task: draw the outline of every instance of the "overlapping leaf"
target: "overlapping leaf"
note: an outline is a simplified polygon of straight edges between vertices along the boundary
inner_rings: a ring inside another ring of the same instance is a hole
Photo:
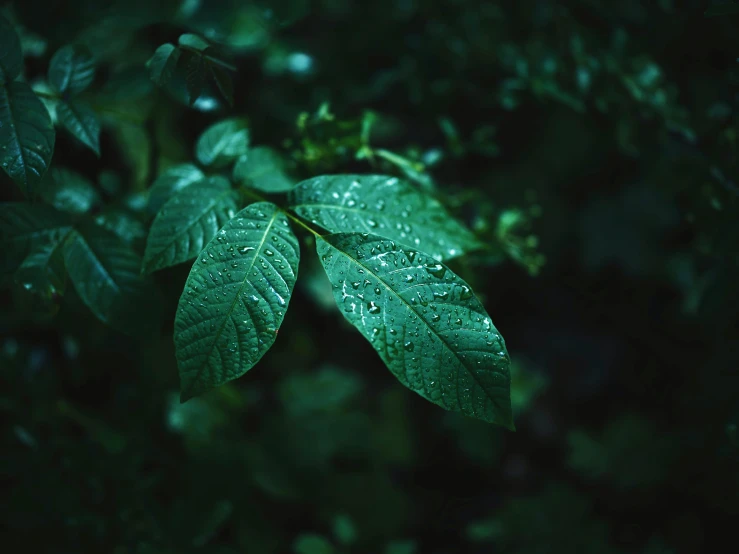
[[[169,168],[159,175],[152,185],[149,194],[149,199],[148,208],[151,213],[157,213],[161,208],[174,194],[196,182],[202,180],[206,177],[203,172],[193,164],[181,164]]]
[[[294,288],[299,262],[299,244],[284,215],[274,204],[263,202],[245,208],[226,224],[209,243],[193,265],[180,300],[175,321],[175,344],[181,379],[181,397],[183,401],[242,375],[257,363],[274,342]]]
[[[67,93],[74,96],[86,89],[94,81],[95,71],[94,61],[90,52],[85,48],[77,46],[68,45],[59,49],[52,58],[49,65],[48,76],[49,83],[60,93]]]
[[[370,342],[393,374],[407,387],[444,408],[513,429],[510,399],[510,361],[504,341],[480,302],[462,279],[432,257],[378,236],[356,233],[326,235],[317,241],[317,251],[333,287],[335,299],[341,312]]]
[[[141,257],[117,236],[98,226],[84,226],[79,232],[75,231],[67,238],[64,250],[65,265],[71,281],[80,298],[99,320],[129,334],[141,334],[157,322],[156,308],[157,304],[150,282],[140,275]],[[142,321],[141,314],[141,306],[146,306],[148,317]]]
[[[65,168],[53,168],[48,174],[40,186],[40,194],[45,201],[59,210],[70,213],[81,214],[89,212],[100,200],[99,195],[90,181],[78,173]]]
[[[333,233],[363,231],[392,239],[427,252],[439,260],[450,259],[481,246],[472,233],[452,217],[437,200],[419,191],[406,181],[394,177],[378,175],[327,175],[309,179],[298,184],[290,195],[292,207],[298,214]]]
[[[151,80],[160,86],[166,85],[173,77],[181,52],[180,50],[171,44],[163,44],[157,48],[151,59],[146,63],[149,70]]]
[[[206,129],[199,138],[196,144],[196,156],[199,162],[206,166],[222,167],[232,162],[241,156],[246,154],[249,142],[249,133],[244,120],[233,118],[217,122]]]
[[[0,87],[0,166],[28,194],[41,179],[49,167],[55,145],[55,132],[48,111],[28,85],[23,82],[16,81]]]
[[[295,181],[288,176],[284,169],[284,162],[277,152],[267,147],[257,147],[249,150],[247,154],[239,158],[234,168],[233,175],[234,181],[258,190],[269,193],[278,193],[290,191],[295,185]]]
[[[87,146],[98,156],[100,156],[99,138],[100,132],[100,123],[97,114],[89,107],[85,103],[77,101],[60,101],[56,108],[56,112],[58,120],[74,137]]]
[[[49,206],[42,204],[18,203],[5,203],[0,205],[0,248],[3,253],[0,263],[0,274],[8,274],[15,271],[29,255],[43,249],[48,245],[58,244],[72,228],[70,217]]]
[[[217,232],[237,211],[235,193],[226,179],[218,177],[186,189],[172,197],[162,208],[157,215],[151,227],[144,257],[144,270],[148,273],[195,258]]]

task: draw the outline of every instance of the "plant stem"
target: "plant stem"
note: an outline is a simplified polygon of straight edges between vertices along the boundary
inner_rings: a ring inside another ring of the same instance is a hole
[[[315,238],[320,238],[322,235],[314,230],[299,218],[282,207],[278,206],[278,209],[287,217],[298,225],[312,234]],[[269,200],[249,189],[244,187],[239,189],[242,194],[261,202],[269,202]]]

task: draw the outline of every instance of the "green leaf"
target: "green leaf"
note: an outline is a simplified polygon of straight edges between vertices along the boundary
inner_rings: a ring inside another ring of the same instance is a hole
[[[270,203],[262,202],[247,207],[226,224],[208,244],[192,268],[179,303],[175,324],[175,345],[180,374],[182,401],[239,377],[256,364],[275,341],[294,287],[299,263],[299,243],[289,226],[287,218],[278,207]]]
[[[326,538],[321,535],[310,533],[306,533],[298,536],[293,543],[293,554],[334,554],[335,550],[333,544]]]
[[[186,65],[185,83],[189,99],[189,103],[191,107],[202,94],[205,86],[206,76],[207,78],[205,61],[202,54],[196,54],[191,56]]]
[[[223,177],[215,177],[208,181],[186,189],[172,197],[161,209],[154,220],[148,238],[143,264],[144,271],[148,273],[184,262],[195,258],[223,225],[234,216],[237,210],[235,191],[230,187],[230,183]]]
[[[93,82],[95,74],[94,60],[90,52],[85,47],[67,45],[59,49],[51,59],[48,72],[48,80],[51,86],[60,93],[67,93],[74,96],[86,89]]]
[[[141,257],[117,236],[98,226],[85,226],[78,232],[73,232],[67,239],[64,249],[65,264],[71,281],[80,298],[99,320],[117,329],[132,334],[142,334],[158,323],[156,315],[156,299],[149,281],[140,275]],[[147,306],[147,315],[142,319],[141,306]]]
[[[152,213],[157,213],[161,208],[174,194],[196,182],[205,179],[205,174],[193,164],[180,164],[169,168],[159,175],[152,185],[149,194],[148,210]]]
[[[267,147],[257,147],[248,151],[246,155],[241,156],[234,167],[233,176],[234,181],[245,186],[269,193],[278,193],[290,191],[295,185],[295,180],[291,179],[284,171],[284,161],[277,152]]]
[[[55,133],[48,111],[26,83],[22,82],[13,82],[5,86],[0,86],[0,164],[5,172],[28,194],[32,192],[32,187],[40,182],[48,168],[54,151]]]
[[[178,39],[178,45],[188,47],[199,52],[203,52],[209,48],[210,44],[199,36],[194,34],[187,33],[181,35]]]
[[[20,40],[13,25],[5,18],[0,15],[0,85],[11,82],[20,75],[23,68],[23,57]]]
[[[96,114],[87,104],[77,101],[60,101],[57,107],[56,111],[59,122],[63,126],[74,136],[93,151],[99,157],[100,155],[99,143],[100,129],[100,122]]]
[[[431,256],[402,246],[382,237],[357,233],[325,235],[317,241],[317,251],[333,287],[335,299],[342,313],[370,342],[393,374],[407,387],[441,407],[513,429],[510,395],[509,357],[503,339],[467,283]]]
[[[378,175],[325,175],[306,180],[297,185],[290,195],[291,206],[298,214],[333,233],[361,231],[386,237],[427,252],[439,260],[450,259],[480,246],[473,233],[452,217],[437,200],[419,191],[406,181],[394,177]]]
[[[30,254],[23,262],[14,275],[14,280],[26,291],[41,300],[43,304],[48,304],[55,295],[63,293],[66,282],[66,274],[60,241],[47,244]]]
[[[100,197],[91,182],[76,172],[63,168],[54,168],[48,174],[40,186],[40,195],[45,201],[61,211],[76,214],[88,213],[92,208],[100,202]]]
[[[218,88],[231,107],[234,105],[233,84],[230,74],[222,68],[212,64],[211,63],[210,68],[211,73]]]
[[[41,204],[19,203],[2,203],[0,207],[0,248],[3,254],[0,260],[0,274],[6,275],[16,271],[28,256],[48,246],[59,243],[71,229],[71,222],[70,217],[49,206]]]
[[[153,55],[147,63],[151,80],[159,86],[164,86],[171,80],[174,74],[181,52],[180,50],[171,44],[163,44],[157,48]]]
[[[231,118],[216,123],[207,128],[201,135],[196,144],[196,156],[199,162],[205,166],[222,167],[227,165],[243,155],[247,154],[249,139],[249,133],[244,119]]]

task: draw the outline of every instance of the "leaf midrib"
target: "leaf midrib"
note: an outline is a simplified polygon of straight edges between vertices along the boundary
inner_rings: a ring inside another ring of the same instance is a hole
[[[420,314],[401,296],[370,268],[362,263],[347,252],[329,242],[323,237],[317,237],[328,244],[333,248],[346,256],[351,261],[365,270],[381,282],[385,288],[393,294],[403,304],[419,318],[423,323],[442,343],[455,357],[471,376],[485,394],[485,395],[493,404],[495,401],[489,394],[479,379],[475,374],[464,362],[457,354],[457,353],[442,336],[438,334]]]
[[[167,243],[166,246],[151,258],[151,262],[159,260],[169,248],[173,246],[177,238],[190,229],[199,222],[201,218],[205,216],[211,210],[225,197],[233,193],[232,189],[228,189],[211,198],[211,204],[186,226],[182,228],[180,233],[173,235],[173,240]],[[147,263],[147,270],[150,265],[150,263]],[[163,208],[163,210],[166,206],[166,203]]]
[[[23,150],[24,150],[18,135],[19,126],[15,124],[16,120],[14,112],[13,104],[10,100],[10,88],[15,82],[9,82],[8,86],[2,85],[0,87],[6,91],[6,96],[10,121],[11,138],[14,138],[18,146],[18,150],[22,163],[24,180],[23,184],[27,187],[29,186],[28,173],[27,169],[28,165]]]
[[[222,321],[205,358],[205,363],[200,367],[196,373],[196,379],[199,380],[205,367],[208,363],[212,354],[225,327],[226,323],[233,311],[237,301],[240,297],[244,287],[248,280],[248,276],[255,263],[264,244],[271,228],[281,211],[274,209],[273,215],[266,227],[261,241],[255,250],[253,259],[244,274],[244,278],[230,305],[229,309],[225,312]]]

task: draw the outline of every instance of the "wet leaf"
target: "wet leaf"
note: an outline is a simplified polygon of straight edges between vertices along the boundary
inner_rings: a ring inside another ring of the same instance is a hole
[[[317,239],[317,251],[333,287],[335,300],[341,312],[370,342],[393,374],[407,387],[443,408],[513,429],[510,395],[509,357],[502,337],[468,285],[448,268],[430,256],[378,236],[356,233],[341,233]]]
[[[286,216],[274,204],[263,202],[245,208],[226,224],[207,245],[192,267],[179,303],[175,324],[175,345],[181,380],[181,397],[183,401],[241,376],[258,362],[275,340],[294,288],[299,262],[299,244],[288,223]]]
[[[29,86],[23,82],[13,82],[0,87],[0,166],[27,194],[31,194],[33,186],[40,182],[48,168],[54,151],[55,133],[48,111]]]
[[[427,252],[439,260],[450,259],[481,246],[472,233],[452,217],[437,200],[419,191],[406,181],[394,177],[379,175],[325,175],[306,180],[298,184],[289,196],[293,207],[298,214],[333,233],[363,231],[395,240]]]
[[[150,230],[143,262],[143,269],[147,273],[184,262],[195,258],[216,233],[237,211],[235,193],[226,179],[217,177],[188,188],[176,194],[164,205],[155,218]]]

